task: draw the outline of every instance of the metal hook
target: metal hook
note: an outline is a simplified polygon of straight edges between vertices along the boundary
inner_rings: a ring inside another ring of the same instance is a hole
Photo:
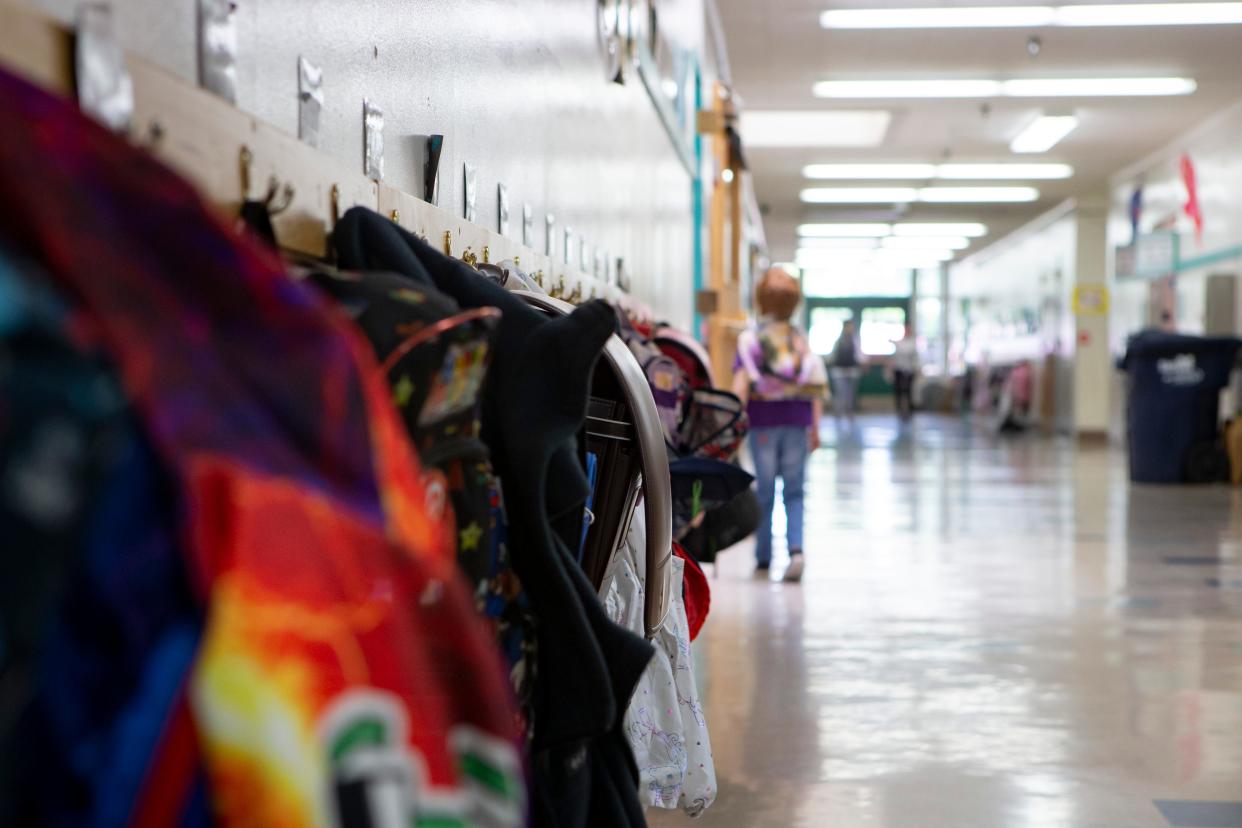
[[[239,156],[239,165],[242,201],[248,200],[251,187],[251,169],[253,161],[253,154],[247,145],[242,145]]]
[[[400,220],[401,218],[399,210],[393,209],[390,216],[391,220],[396,224],[400,224]]]
[[[147,136],[147,148],[152,151],[157,150],[162,146],[166,131],[161,123],[157,120],[152,120],[148,127]]]
[[[334,228],[339,221],[340,217],[340,198],[341,192],[338,184],[333,184],[330,193],[330,203],[332,224]]]
[[[482,256],[482,262],[485,264],[491,263],[489,262],[490,256],[489,248],[486,244],[483,249]]]
[[[452,232],[449,230],[445,230],[443,238],[443,251],[445,255],[451,257],[452,253]]]
[[[579,282],[574,288],[567,300],[571,304],[577,305],[581,303],[582,299],[582,286]]]
[[[475,267],[478,263],[478,259],[477,255],[473,253],[470,247],[467,247],[461,258],[463,262],[472,267]]]
[[[268,189],[264,201],[268,211],[269,215],[275,216],[287,210],[291,205],[295,195],[295,189],[292,184],[286,183],[282,190],[277,178],[273,175],[269,178]]]

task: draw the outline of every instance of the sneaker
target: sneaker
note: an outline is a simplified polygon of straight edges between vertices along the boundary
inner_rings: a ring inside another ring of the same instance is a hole
[[[783,580],[787,582],[799,582],[802,578],[804,567],[804,556],[800,553],[793,553],[790,557],[790,562],[783,576]]]
[[[755,568],[754,577],[758,579],[768,579],[770,571],[770,564],[766,563],[758,563]]]

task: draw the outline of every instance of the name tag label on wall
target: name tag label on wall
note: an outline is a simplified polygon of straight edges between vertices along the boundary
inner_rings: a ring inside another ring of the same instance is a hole
[[[322,85],[323,79],[322,69],[300,55],[298,60],[299,74],[299,108],[298,135],[301,140],[313,148],[319,146],[320,119],[324,101]]]
[[[376,181],[382,181],[384,174],[384,140],[383,136],[384,122],[384,114],[382,108],[364,98],[364,143],[365,147],[364,168],[364,174],[369,178]]]
[[[201,86],[231,103],[236,103],[237,76],[236,65],[238,47],[237,24],[237,12],[239,0],[199,0],[198,11],[199,82]]]
[[[107,3],[86,3],[78,10],[75,46],[75,71],[79,105],[84,112],[114,131],[122,132],[128,129],[133,115],[134,97],[132,80],[126,68],[123,52],[116,38],[111,5]]]
[[[463,191],[464,196],[463,217],[470,222],[475,222],[477,218],[477,166],[465,162],[463,169],[464,186]]]

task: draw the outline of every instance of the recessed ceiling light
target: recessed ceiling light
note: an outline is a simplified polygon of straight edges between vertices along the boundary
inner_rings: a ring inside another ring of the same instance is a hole
[[[1055,20],[1055,10],[1050,6],[1015,6],[1011,7],[940,7],[924,8],[836,9],[823,12],[820,17],[821,27],[828,29],[927,28],[948,28],[1007,27],[1011,26],[1034,27],[1050,25]]]
[[[1065,179],[1073,176],[1074,170],[1071,165],[1056,163],[954,163],[938,165],[937,178],[944,180],[1045,180]]]
[[[1039,78],[1003,80],[989,79],[889,80],[848,81],[820,81],[813,86],[813,94],[822,98],[981,98],[1004,97],[1116,97],[1189,95],[1197,89],[1196,80],[1183,77],[1132,77],[1128,78]]]
[[[801,191],[800,198],[804,203],[817,204],[828,204],[841,203],[850,204],[873,203],[909,203],[918,199],[918,192],[917,188],[901,187],[824,187],[822,188],[806,188]]]
[[[988,230],[986,225],[979,223],[927,223],[906,222],[894,224],[892,229],[893,235],[900,236],[963,236],[971,238],[978,238],[987,234]]]
[[[803,177],[814,180],[879,179],[898,179],[903,180],[932,179],[936,173],[936,165],[925,163],[829,163],[825,164],[811,164],[803,167]]]
[[[1038,27],[1202,25],[1242,23],[1242,2],[1187,2],[1183,3],[1123,3],[1056,6],[1047,5],[994,7],[990,6],[966,7],[833,9],[821,14],[820,23],[826,29],[901,29],[924,28]]]
[[[855,266],[867,264],[891,265],[896,264],[911,266],[930,265],[935,263],[952,259],[955,254],[948,250],[878,250],[872,251],[850,250],[820,250],[800,249],[796,252],[795,263],[802,268],[821,268],[837,266]]]
[[[891,236],[880,240],[881,247],[885,249],[918,250],[961,250],[966,248],[971,244],[970,239],[963,236],[928,236],[924,237],[916,236]],[[801,243],[805,246],[808,239]]]
[[[1062,26],[1129,26],[1242,24],[1242,2],[1181,2],[1172,3],[1097,4],[1077,6],[1063,6],[1056,9],[1056,24]]]
[[[817,250],[826,249],[837,250],[852,249],[875,250],[879,242],[876,238],[858,237],[802,237],[798,243],[800,249],[813,249]]]
[[[806,188],[801,191],[800,198],[804,203],[819,204],[909,203],[913,202],[942,203],[1011,203],[1036,201],[1039,197],[1039,191],[1032,187],[931,187],[919,188],[897,187],[832,187]]]
[[[926,163],[829,163],[825,164],[810,164],[803,168],[804,177],[814,180],[890,179],[903,180],[937,179],[948,180],[982,180],[1063,179],[1073,176],[1073,168],[1065,164],[977,163],[930,164]]]
[[[1016,153],[1041,153],[1047,151],[1057,144],[1078,126],[1078,118],[1073,115],[1045,115],[1041,114],[1029,123],[1011,142],[1010,149]]]
[[[1197,88],[1197,84],[1193,79],[1180,77],[1148,77],[1144,78],[1093,78],[1017,79],[1003,81],[1002,96],[1011,97],[1117,97],[1140,96],[1175,96],[1192,94]]]
[[[1037,200],[1040,194],[1038,189],[1031,187],[1013,186],[1015,187],[931,187],[920,189],[918,196],[918,201],[930,203],[1006,203],[1029,202]]]
[[[999,96],[1001,92],[1001,82],[996,80],[897,80],[819,81],[813,87],[813,95],[823,98],[983,98]]]
[[[893,229],[892,225],[884,223],[807,223],[797,226],[797,235],[801,237],[823,238],[840,237],[866,237],[875,238],[889,235]]]
[[[883,110],[785,111],[760,111],[748,110],[741,113],[740,128],[745,146],[754,147],[875,147],[883,142],[891,120],[891,113]]]

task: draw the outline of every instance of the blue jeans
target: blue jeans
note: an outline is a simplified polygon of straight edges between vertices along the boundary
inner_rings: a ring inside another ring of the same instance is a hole
[[[804,493],[805,466],[809,453],[809,436],[807,427],[784,426],[780,427],[752,429],[749,437],[756,473],[757,496],[761,508],[762,520],[757,534],[756,559],[759,565],[770,564],[772,553],[772,521],[775,502],[775,483],[778,476],[783,480],[783,497],[787,519],[787,538],[789,551],[801,551],[803,547]]]
[[[862,370],[856,367],[845,368],[833,367],[830,371],[835,408],[836,417],[846,416],[852,418],[855,413],[857,405],[857,392]]]

